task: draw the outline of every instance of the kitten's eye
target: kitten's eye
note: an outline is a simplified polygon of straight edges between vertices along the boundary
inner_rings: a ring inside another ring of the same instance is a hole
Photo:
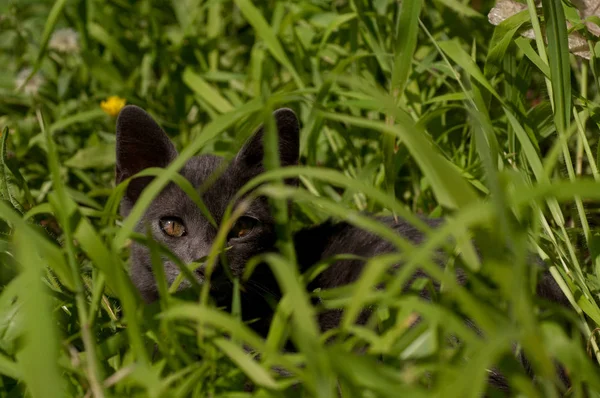
[[[186,230],[182,220],[176,217],[164,217],[159,220],[159,224],[162,231],[167,235],[173,237],[180,237],[186,234]]]
[[[229,234],[229,239],[235,239],[242,238],[246,236],[251,233],[254,228],[258,225],[259,221],[252,217],[243,216],[239,218],[234,226],[231,230]]]

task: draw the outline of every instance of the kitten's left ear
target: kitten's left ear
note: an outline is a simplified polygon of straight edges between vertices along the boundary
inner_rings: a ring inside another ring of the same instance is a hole
[[[290,108],[282,108],[275,111],[273,115],[275,120],[278,136],[278,143],[281,166],[289,166],[298,164],[299,154],[299,122],[295,113]],[[235,158],[235,162],[241,166],[251,169],[261,166],[264,154],[264,146],[263,142],[264,128],[262,125],[258,130],[240,151]]]
[[[117,184],[147,168],[154,167],[165,168],[176,158],[177,152],[173,144],[165,132],[149,114],[139,107],[132,105],[127,105],[121,110],[116,123],[116,180]],[[141,177],[131,181],[125,195],[134,203],[146,185],[151,181],[152,177]]]

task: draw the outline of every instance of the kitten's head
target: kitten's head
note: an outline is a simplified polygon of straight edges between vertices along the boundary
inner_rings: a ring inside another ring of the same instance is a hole
[[[166,246],[186,264],[206,256],[209,252],[216,236],[217,231],[203,215],[194,202],[174,183],[169,183],[149,206],[137,226],[136,231],[145,234],[149,227],[154,239]],[[252,178],[264,171],[262,163],[263,155],[263,130],[261,126],[228,165],[221,158],[210,155],[201,155],[190,159],[179,172],[197,189],[205,183],[216,170],[218,177],[202,194],[202,199],[215,220],[219,225],[227,207],[239,189]],[[145,169],[152,167],[166,168],[176,157],[177,152],[169,137],[145,111],[138,107],[129,105],[123,108],[117,120],[116,145],[116,180],[117,184]],[[227,245],[232,247],[227,252],[227,261],[232,274],[239,276],[243,271],[246,261],[254,255],[271,249],[275,241],[273,222],[266,199],[260,198],[251,203],[244,216],[240,218],[229,234]],[[280,160],[282,167],[297,164],[299,153],[299,125],[295,113],[288,109],[279,109],[274,114],[278,132]],[[133,243],[131,253],[131,279],[147,302],[157,299],[157,290],[153,275],[149,251],[145,246]],[[143,190],[150,183],[152,176],[131,180],[121,203],[121,215],[127,216]],[[164,257],[163,263],[168,284],[172,283],[179,273],[178,266]],[[203,281],[203,267],[195,273],[199,281]],[[221,165],[224,171],[217,172]]]

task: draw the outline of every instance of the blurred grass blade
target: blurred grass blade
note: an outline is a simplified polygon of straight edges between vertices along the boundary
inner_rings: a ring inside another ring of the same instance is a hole
[[[381,255],[371,259],[365,264],[364,269],[357,283],[355,283],[353,294],[354,299],[350,303],[345,309],[343,313],[341,324],[343,328],[348,329],[352,327],[361,310],[365,309],[365,300],[368,296],[369,292],[376,287],[382,275],[387,271],[389,271],[394,264],[400,263],[401,260],[397,254],[390,255]]]
[[[25,212],[24,208],[12,194],[11,189],[12,188],[9,183],[9,169],[6,163],[7,145],[8,131],[8,127],[5,127],[3,131],[0,134],[0,198],[9,201],[14,208],[22,214]]]
[[[450,396],[471,397],[476,398],[481,397],[489,376],[489,371],[501,356],[510,348],[512,343],[517,336],[505,330],[503,334],[497,333],[482,346],[461,370],[470,377],[457,377],[456,372],[442,372],[444,378],[439,381],[442,386],[442,396]],[[448,367],[448,370],[452,369]]]
[[[40,109],[36,114],[41,131],[45,135],[48,152],[47,159],[54,191],[50,194],[48,198],[54,209],[57,218],[61,223],[62,231],[65,239],[63,249],[65,251],[75,289],[76,306],[81,327],[82,338],[86,353],[86,370],[92,393],[96,397],[103,397],[103,388],[100,382],[102,376],[96,360],[96,349],[93,335],[88,327],[88,306],[86,301],[80,268],[76,258],[77,257],[73,233],[73,228],[78,216],[77,206],[69,196],[60,172],[60,163],[57,148],[52,134],[47,130]]]
[[[26,85],[39,69],[45,54],[48,43],[54,30],[60,16],[68,0],[56,0],[48,15],[41,38],[39,50],[34,65],[30,74],[24,81],[21,86],[16,89],[21,90]]]
[[[289,266],[285,258],[273,253],[264,255],[264,260],[270,267],[285,296],[289,296],[289,300],[294,303],[292,320],[293,326],[291,331],[295,345],[306,355],[307,368],[312,376],[311,383],[306,386],[319,397],[335,397],[334,390],[334,380],[327,376],[331,374],[331,366],[330,359],[322,348],[319,337],[319,327],[314,309],[310,304],[309,298],[305,291],[298,282],[299,278],[296,268]]]
[[[472,8],[457,0],[435,0],[458,13],[467,17],[483,18],[483,16]]]
[[[229,101],[223,97],[220,93],[197,74],[193,72],[190,68],[186,68],[183,73],[182,78],[184,82],[188,87],[212,106],[220,113],[226,113],[234,109]]]
[[[261,38],[275,59],[291,73],[296,85],[300,88],[304,88],[304,85],[300,77],[286,55],[284,50],[272,29],[267,22],[259,10],[250,0],[235,0],[236,5],[238,6],[246,19],[253,27],[257,36]]]
[[[387,75],[391,70],[391,61],[389,56],[386,52],[386,50],[383,46],[383,41],[377,26],[374,22],[370,14],[369,9],[365,7],[365,2],[362,0],[352,0],[351,4],[354,8],[360,22],[361,22],[360,29],[357,33],[360,33],[362,37],[376,58],[380,67]]]
[[[98,108],[87,111],[80,112],[57,120],[48,127],[51,134],[66,129],[66,128],[78,123],[84,124],[106,116],[103,110],[99,106]]]
[[[115,265],[112,257],[108,249],[89,221],[84,216],[80,220],[78,225],[74,231],[74,235],[81,246],[82,249],[92,261],[95,267],[96,267],[104,273],[107,285],[114,291],[118,291],[118,280],[115,274]]]
[[[13,362],[13,361],[2,354],[0,354],[0,374],[4,375],[17,380],[22,378],[21,372],[17,363]]]
[[[32,397],[41,398],[64,397],[66,392],[63,379],[58,364],[59,353],[58,348],[59,339],[52,313],[52,306],[45,292],[47,291],[42,279],[43,263],[32,241],[24,228],[18,228],[15,233],[15,243],[17,250],[17,257],[22,267],[21,288],[20,300],[22,300],[23,309],[25,320],[25,339],[23,348],[19,351],[18,358],[19,366]]]
[[[90,36],[102,44],[120,61],[122,65],[129,66],[128,51],[120,44],[118,39],[112,36],[100,25],[96,23],[92,22],[87,26]]]
[[[426,232],[431,229],[425,222],[413,213],[406,209],[403,203],[372,186],[366,183],[347,176],[336,170],[317,167],[301,166],[289,166],[287,167],[268,171],[259,175],[251,180],[236,193],[236,198],[240,198],[260,185],[271,180],[275,177],[282,178],[287,178],[301,176],[305,176],[318,179],[333,185],[357,192],[361,192],[391,210],[398,213],[402,218],[421,231]]]
[[[275,222],[274,228],[277,235],[277,240],[276,245],[282,254],[292,263],[296,263],[296,255],[291,230],[289,227],[289,203],[283,200],[270,200],[270,206],[272,215]],[[266,170],[276,170],[281,166],[279,150],[279,135],[276,123],[271,107],[267,106],[262,113],[266,112],[266,119],[264,123],[263,145],[264,147],[263,164]],[[283,180],[275,180],[274,182],[279,185],[283,185]]]
[[[277,389],[277,385],[275,381],[268,372],[264,369],[256,362],[241,348],[230,341],[225,339],[217,339],[213,342],[220,349],[245,372],[246,375],[258,386],[270,389]]]
[[[161,313],[160,317],[168,320],[185,319],[200,321],[217,327],[222,329],[231,331],[231,337],[246,343],[252,348],[266,355],[271,355],[276,354],[271,352],[264,352],[264,342],[259,336],[246,325],[229,314],[223,312],[216,309],[195,304],[186,303],[182,303]]]
[[[174,174],[171,179],[196,205],[202,213],[203,216],[210,222],[213,227],[217,228],[218,226],[213,216],[208,209],[197,190],[194,187],[186,178],[179,174]],[[155,177],[160,175],[164,170],[160,168],[147,168],[130,178],[134,178],[146,176],[151,176]]]
[[[37,248],[43,252],[49,266],[59,279],[62,284],[67,288],[71,290],[75,290],[75,282],[61,249],[49,241],[46,236],[41,235],[39,230],[28,229],[27,234],[30,241],[35,243]],[[17,228],[24,228],[28,225],[16,211],[3,202],[0,202],[0,218],[12,224]]]
[[[537,184],[529,189],[522,190],[519,195],[513,194],[511,197],[512,205],[518,208],[525,206],[536,200],[551,198],[555,198],[559,202],[567,202],[572,200],[578,196],[583,199],[596,200],[600,200],[600,183],[593,180],[582,180],[575,181],[563,180]]]
[[[356,13],[346,13],[348,14],[337,15],[333,21],[328,25],[324,33],[319,45],[319,53],[324,49],[331,34],[341,26],[346,23],[356,18],[357,17]]]
[[[209,8],[208,13],[208,18],[207,35],[209,39],[217,39],[222,33],[224,22],[222,15],[223,11],[222,9],[222,5],[219,1],[206,6],[210,7]],[[209,55],[209,66],[211,71],[216,71],[218,68],[219,57],[219,53],[216,47]]]

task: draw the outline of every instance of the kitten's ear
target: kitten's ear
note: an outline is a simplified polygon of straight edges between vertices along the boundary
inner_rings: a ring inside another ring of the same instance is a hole
[[[167,135],[148,113],[135,105],[127,105],[121,111],[117,119],[116,132],[116,180],[117,184],[147,168],[154,167],[166,167],[177,156],[177,152],[173,144]],[[127,193],[128,198],[135,201],[145,186],[152,179],[144,177],[130,181]]]
[[[278,133],[278,142],[281,166],[289,166],[298,164],[299,152],[299,122],[297,116],[291,109],[286,108],[282,108],[275,111],[273,115],[275,120]],[[264,150],[263,138],[264,134],[264,128],[262,125],[258,130],[240,151],[237,155],[235,161],[242,166],[250,169],[254,169],[262,165]]]

